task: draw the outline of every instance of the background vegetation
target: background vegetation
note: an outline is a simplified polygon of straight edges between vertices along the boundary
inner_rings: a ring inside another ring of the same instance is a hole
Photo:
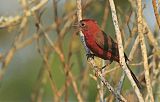
[[[85,50],[82,43],[81,43],[78,31],[72,25],[78,22],[77,15],[77,7],[76,0],[18,0],[20,1],[12,0],[1,0],[0,3],[0,66],[0,102],[51,102],[64,101],[68,102],[83,101],[90,102],[97,101],[97,102],[101,100],[101,96],[108,102],[116,101],[114,97],[95,75],[91,67],[87,62]],[[145,73],[141,49],[138,38],[137,19],[137,4],[138,0],[114,0],[116,8],[120,30],[123,41],[124,49],[130,60],[129,65],[137,76],[143,86],[142,92],[141,92],[145,101],[150,100],[145,81]],[[159,48],[160,38],[159,27],[160,23],[158,23],[159,17],[159,3],[155,0],[143,0],[142,3],[143,25],[143,33],[147,50],[147,59],[149,67],[149,71],[154,99],[156,102],[160,101],[160,79],[159,75],[160,71],[160,62],[159,64],[160,56],[160,52]],[[109,1],[107,0],[82,0],[82,12],[83,18],[91,18],[96,20],[102,29],[114,39],[116,40],[116,36],[112,20],[112,16]],[[113,62],[105,71],[105,78],[115,90],[118,85],[119,81],[123,71],[117,63]],[[138,101],[137,97],[127,77],[126,77],[124,81],[121,94],[130,102],[134,102]],[[102,60],[96,57],[95,61],[98,66],[102,66]]]

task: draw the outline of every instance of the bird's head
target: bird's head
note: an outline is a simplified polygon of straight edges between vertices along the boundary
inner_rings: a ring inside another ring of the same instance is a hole
[[[72,26],[78,28],[78,31],[83,31],[81,32],[85,35],[93,35],[100,31],[100,29],[96,21],[92,19],[85,19],[81,20],[78,22],[79,23]]]
[[[91,31],[98,30],[99,29],[98,25],[96,21],[92,19],[84,19],[79,22],[79,27],[82,32],[89,31],[90,31],[93,30]]]

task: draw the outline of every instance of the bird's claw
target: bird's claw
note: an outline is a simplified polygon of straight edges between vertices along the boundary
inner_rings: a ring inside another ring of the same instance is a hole
[[[89,53],[91,54],[86,54],[87,58],[87,60],[90,58],[94,59],[95,54],[93,54]]]

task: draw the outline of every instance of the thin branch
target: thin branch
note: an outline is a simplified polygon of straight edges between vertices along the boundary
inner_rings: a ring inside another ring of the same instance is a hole
[[[99,71],[93,59],[91,58],[88,59],[90,64],[92,65],[93,69],[96,73],[99,78],[103,83],[115,97],[120,101],[126,102],[127,100],[120,94],[116,91],[114,89],[104,77],[101,72],[102,71]]]
[[[65,62],[65,59],[64,54],[60,48],[54,44],[48,35],[43,28],[42,24],[39,23],[39,26],[41,30],[44,34],[44,36],[49,43],[50,45],[53,49],[58,55],[62,64],[64,68],[65,73],[68,72],[68,76],[71,81],[73,88],[79,102],[83,102],[81,95],[78,89],[78,87],[76,81],[74,79],[73,75],[69,69],[69,65]],[[35,18],[36,20],[38,19],[36,18]]]
[[[158,13],[158,8],[157,7],[156,0],[152,0],[152,4],[154,9],[154,13],[156,18],[157,23],[159,27],[160,30],[160,17]]]
[[[23,17],[21,22],[20,25],[19,29],[19,33],[15,38],[13,43],[13,47],[10,49],[5,58],[3,61],[2,68],[0,71],[0,78],[2,78],[4,73],[5,73],[5,72],[7,68],[7,66],[13,57],[17,49],[17,44],[18,46],[22,38],[27,32],[26,31],[28,19],[27,15],[26,17],[27,7],[26,9],[27,5],[26,7],[27,3],[26,0],[22,0],[22,7],[24,8],[23,11],[25,12],[24,17]]]
[[[138,11],[137,14],[138,12],[137,16],[138,30],[139,37],[141,48],[143,58],[144,64],[145,77],[146,83],[148,94],[150,99],[148,99],[152,102],[154,102],[154,100],[152,90],[151,82],[149,73],[149,69],[147,56],[147,52],[145,42],[143,33],[144,31],[143,26],[142,11],[142,0],[137,0]]]
[[[134,56],[134,54],[136,51],[138,47],[139,43],[139,36],[138,34],[134,42],[134,45],[133,45],[128,58],[131,60],[133,60]]]
[[[57,0],[53,0],[53,4],[54,12],[54,19],[56,23],[56,31],[58,35],[60,31],[59,25],[58,14],[57,4]]]
[[[145,19],[143,19],[143,24],[145,28],[146,31],[147,29],[147,36],[149,40],[152,45],[156,50],[157,52],[159,49],[158,43],[154,36],[152,32],[148,26],[147,21],[146,23]]]
[[[40,53],[42,57],[45,64],[45,65],[47,72],[48,77],[51,87],[53,94],[53,96],[55,92],[55,97],[54,97],[56,102],[57,101],[60,99],[60,95],[59,94],[56,86],[52,76],[51,66],[50,66],[48,58],[46,54],[48,54],[44,52],[44,54],[42,53]]]
[[[101,26],[102,30],[104,30],[106,26],[106,24],[108,17],[109,12],[108,1],[106,0],[105,9],[104,8],[104,13]]]
[[[131,10],[130,14],[125,17],[125,24],[122,25],[121,30],[122,30],[122,32],[124,32],[124,30],[123,29],[125,28],[126,25],[128,26],[128,28],[131,33],[130,28],[129,28],[129,21],[130,21],[132,14],[133,13],[132,10]],[[120,79],[119,83],[118,82],[117,91],[118,93],[121,93],[121,90],[122,90],[122,86],[124,82],[124,79],[125,79],[125,72],[123,70],[122,75]],[[125,43],[126,44],[126,48],[129,44],[131,42],[131,38],[133,34],[131,34],[131,36],[128,38],[128,40],[127,40],[127,44]],[[118,100],[116,99],[116,102],[118,102]],[[132,31],[134,31],[133,28]],[[134,27],[133,27],[134,28]],[[122,35],[123,36],[123,35]],[[125,37],[124,37],[125,38]],[[129,39],[130,39],[130,40]]]
[[[40,54],[43,59],[43,61],[45,65],[44,67],[46,68],[48,77],[51,87],[53,93],[55,93],[54,101],[55,99],[55,101],[59,101],[60,97],[59,92],[58,94],[58,90],[56,86],[52,76],[52,72],[51,69],[52,69],[49,62],[49,56],[48,47],[44,46],[43,50],[45,51],[41,51],[39,44],[38,40],[39,42],[39,39],[37,39],[38,46],[38,50]],[[42,29],[40,25],[41,23],[41,15],[39,15],[39,11],[35,11],[37,12],[33,12],[33,15],[36,20],[36,24],[34,25],[37,25],[37,32],[38,32]]]
[[[134,26],[131,31],[130,34],[130,35],[127,39],[127,41],[125,41],[124,49],[126,49],[129,45],[131,42],[133,37],[137,31],[137,27],[135,26]]]
[[[81,20],[82,20],[82,13],[81,0],[76,0],[77,5],[76,3],[77,6],[77,10],[78,22]],[[79,33],[81,41],[82,42],[84,47],[87,54],[91,53],[90,52],[89,48],[87,47],[85,41],[84,36],[81,31]]]
[[[120,95],[122,88],[122,87],[125,77],[125,73],[123,72],[119,82],[118,84],[117,91]],[[117,100],[116,98],[116,102],[119,102],[118,98]]]
[[[109,0],[110,5],[112,14],[112,18],[114,25],[117,37],[118,46],[120,59],[120,63],[121,67],[122,67],[131,83],[132,86],[140,102],[144,102],[142,95],[139,90],[134,80],[133,81],[133,77],[132,77],[130,72],[126,65],[124,57],[124,52],[123,48],[122,43],[121,33],[119,28],[118,23],[116,12],[115,7],[113,0]]]
[[[31,16],[32,12],[36,12],[34,11],[38,10],[44,6],[48,1],[49,0],[41,0],[41,2],[37,4],[37,5],[26,11],[22,13],[22,15],[18,15],[13,17],[12,16],[8,17],[1,17],[0,20],[0,29],[2,28],[11,27],[9,26],[14,26],[20,23],[23,17],[24,14],[25,15],[28,17]]]

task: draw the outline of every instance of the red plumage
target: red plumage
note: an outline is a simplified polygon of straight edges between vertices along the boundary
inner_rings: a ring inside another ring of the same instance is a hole
[[[97,56],[105,60],[115,61],[119,63],[119,59],[118,44],[108,35],[103,32],[99,27],[96,21],[91,19],[84,19],[80,21],[79,24],[80,29],[84,35],[86,44],[89,49],[96,55],[94,56]],[[129,67],[127,63],[126,63],[129,69],[134,80],[139,88],[141,87],[140,83],[139,82],[134,74]],[[125,58],[126,62],[128,59],[125,53],[124,52]]]

